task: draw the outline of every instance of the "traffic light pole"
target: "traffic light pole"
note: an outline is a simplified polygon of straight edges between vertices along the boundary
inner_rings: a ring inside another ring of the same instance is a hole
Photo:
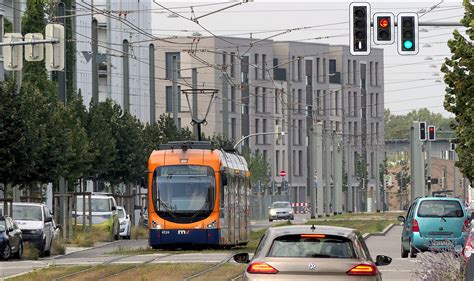
[[[431,181],[432,183],[432,176],[431,157],[431,141],[428,141],[426,146],[427,164],[427,176],[426,174],[427,180],[426,182],[427,186],[427,192],[428,196],[431,196],[432,194]]]

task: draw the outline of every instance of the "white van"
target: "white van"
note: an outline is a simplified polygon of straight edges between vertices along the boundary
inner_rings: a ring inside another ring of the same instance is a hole
[[[48,208],[45,204],[35,203],[21,203],[13,202],[13,218],[17,223],[22,232],[23,237],[23,241],[31,244],[39,250],[41,256],[50,256],[51,252],[51,247],[53,240],[54,231],[51,214]]]
[[[89,210],[91,213],[91,223],[92,227],[108,231],[113,236],[114,240],[118,240],[119,238],[120,227],[116,201],[113,196],[101,194],[91,194],[91,205],[89,209],[89,197],[80,195],[76,196],[76,209],[73,213],[73,218],[75,215],[75,223],[81,227],[84,221],[86,226],[89,225]]]

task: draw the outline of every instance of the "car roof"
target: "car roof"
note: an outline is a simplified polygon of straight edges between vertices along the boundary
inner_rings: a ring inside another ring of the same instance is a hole
[[[317,234],[336,235],[345,237],[349,237],[354,234],[358,232],[357,230],[349,228],[332,226],[320,225],[314,224],[314,230],[312,229],[312,225],[298,225],[275,227],[269,228],[269,232],[271,235],[278,236],[290,234],[306,234],[313,233]]]
[[[45,204],[41,203],[37,203],[21,202],[13,202],[13,205],[17,205],[32,206],[37,206],[42,207],[40,206],[45,206]]]
[[[91,194],[91,198],[105,198],[103,199],[113,198],[113,196],[104,194]],[[86,197],[84,198],[88,199],[89,195],[76,195],[76,197],[83,198],[81,197]]]
[[[419,201],[433,200],[434,201],[447,201],[445,200],[452,201],[456,201],[460,202],[461,200],[459,198],[447,197],[421,197],[423,198],[418,198]]]
[[[278,203],[291,203],[288,201],[276,201],[271,204]]]

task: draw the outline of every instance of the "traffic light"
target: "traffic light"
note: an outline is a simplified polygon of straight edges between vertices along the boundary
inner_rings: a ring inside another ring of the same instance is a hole
[[[13,46],[7,45],[2,46],[4,62],[4,69],[10,71],[18,71],[22,69],[23,65],[23,45],[15,45]],[[16,42],[23,41],[23,36],[19,33],[4,33],[3,43],[11,43]]]
[[[419,138],[421,141],[425,141],[426,139],[426,122],[419,122]]]
[[[350,53],[353,55],[366,55],[370,54],[371,41],[370,40],[370,7],[369,3],[351,3],[350,6]]]
[[[434,141],[436,138],[436,130],[435,126],[428,126],[428,140],[430,141]]]
[[[374,37],[374,43],[379,45],[388,44],[392,44],[394,41],[394,15],[390,13],[375,13],[373,18],[374,26],[375,24],[373,39]]]
[[[64,26],[57,24],[47,24],[45,31],[45,40],[53,40],[55,39],[59,41],[57,44],[47,43],[45,45],[45,63],[47,71],[60,71],[64,70],[65,58],[65,46],[64,48],[65,41],[65,37]]]
[[[397,15],[398,29],[398,48],[397,46],[398,53],[402,55],[409,54],[413,55],[418,53],[418,15],[415,13],[401,13]]]

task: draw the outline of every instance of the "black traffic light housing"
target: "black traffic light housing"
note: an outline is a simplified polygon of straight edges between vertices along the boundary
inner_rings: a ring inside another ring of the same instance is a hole
[[[421,141],[425,141],[426,139],[426,122],[419,122],[419,138]]]
[[[430,141],[434,141],[436,138],[436,130],[435,126],[430,125],[429,127],[428,125],[428,140]]]
[[[401,13],[397,15],[398,29],[398,43],[397,49],[399,54],[404,55],[409,54],[414,55],[418,53],[418,15],[415,13]]]
[[[395,21],[393,13],[375,13],[373,17],[374,29],[373,39],[375,44],[381,45],[386,44],[393,44],[395,40],[395,36],[394,32],[395,28]]]
[[[371,43],[370,22],[371,15],[369,3],[351,3],[350,6],[350,47],[350,53],[353,55],[366,55],[370,54]]]

